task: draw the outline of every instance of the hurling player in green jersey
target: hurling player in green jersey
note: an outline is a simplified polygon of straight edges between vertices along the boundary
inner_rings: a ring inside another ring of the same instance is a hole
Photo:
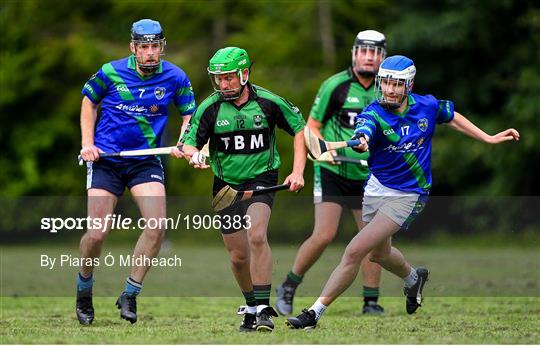
[[[305,123],[298,108],[278,95],[248,82],[250,75],[251,62],[246,50],[235,47],[227,47],[217,51],[209,62],[208,73],[216,92],[203,101],[193,116],[189,131],[184,137],[184,154],[189,158],[209,141],[211,167],[215,175],[213,189],[214,195],[227,184],[238,190],[252,190],[277,184],[280,159],[276,146],[276,126],[294,137],[294,158],[293,169],[283,182],[290,185],[290,191],[297,191],[304,186],[303,174],[307,152],[304,144],[303,131]],[[229,252],[232,271],[245,298],[246,306],[241,307],[239,313],[245,315],[239,331],[273,331],[274,325],[271,316],[278,316],[269,303],[271,287],[272,255],[267,239],[267,229],[274,197],[272,193],[257,196],[227,208],[220,213],[223,217],[221,231],[225,246]],[[243,225],[227,225],[227,216],[242,217]],[[205,167],[189,161],[197,168]]]
[[[362,219],[362,198],[365,181],[369,173],[369,168],[354,163],[314,162],[314,185],[315,225],[311,236],[300,246],[293,265],[282,284],[276,288],[276,310],[283,315],[290,315],[293,310],[293,299],[297,288],[306,273],[320,257],[328,244],[332,242],[336,234],[344,206],[351,210],[359,230],[364,226]],[[374,85],[375,75],[386,53],[386,39],[382,33],[372,30],[358,32],[352,50],[352,63],[351,67],[328,78],[321,86],[312,107],[307,123],[311,130],[321,138],[330,141],[341,141],[348,140],[354,135],[355,119],[376,97]],[[378,264],[371,262],[366,258],[362,263],[364,305],[362,311],[366,314],[381,314],[383,309],[378,303],[381,268]],[[368,160],[368,153],[358,153],[349,148],[338,149],[337,154],[363,160]]]

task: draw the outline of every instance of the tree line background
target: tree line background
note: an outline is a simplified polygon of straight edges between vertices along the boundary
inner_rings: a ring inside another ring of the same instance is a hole
[[[537,195],[540,189],[537,175],[540,170],[540,146],[538,133],[540,121],[540,9],[530,1],[512,1],[490,0],[472,2],[451,0],[394,2],[390,1],[220,1],[83,1],[76,4],[71,1],[4,1],[0,8],[2,62],[0,69],[1,158],[0,183],[3,195],[84,195],[84,171],[75,165],[74,158],[80,148],[79,114],[82,84],[105,62],[127,56],[131,23],[141,18],[153,18],[161,22],[167,38],[166,59],[182,67],[191,78],[198,103],[212,91],[205,69],[211,55],[220,47],[234,45],[246,48],[254,61],[252,81],[268,88],[296,103],[306,118],[320,83],[332,74],[349,66],[351,46],[357,31],[373,28],[386,33],[389,54],[403,54],[413,58],[417,67],[416,92],[433,94],[439,98],[454,100],[458,109],[491,133],[510,126],[517,128],[522,132],[522,142],[492,147],[474,142],[446,129],[439,129],[433,149],[434,194],[450,194]],[[168,194],[180,195],[208,193],[210,174],[193,171],[182,161],[168,161]],[[284,159],[283,175],[291,161],[290,138],[284,134],[280,138],[281,155]],[[173,145],[179,127],[179,120],[173,110],[166,145]]]
[[[493,147],[476,142],[444,127],[438,128],[433,147],[434,195],[539,195],[540,185],[537,175],[540,171],[540,8],[537,2],[522,0],[443,0],[439,1],[415,0],[398,2],[386,0],[294,1],[60,1],[2,1],[0,5],[0,118],[0,190],[3,197],[32,196],[85,196],[85,170],[77,165],[75,158],[80,149],[79,111],[82,85],[103,63],[129,55],[130,26],[142,17],[161,21],[167,40],[166,59],[180,66],[190,76],[198,104],[212,91],[206,72],[208,60],[218,48],[234,45],[246,48],[254,63],[251,81],[271,90],[295,103],[307,117],[317,90],[324,79],[350,66],[350,50],[356,34],[359,30],[376,29],[386,34],[389,55],[402,54],[412,58],[417,68],[415,91],[454,101],[458,110],[491,134],[512,126],[521,132],[521,141]],[[184,160],[166,159],[167,194],[177,196],[206,196],[210,194],[212,174],[191,169]],[[289,173],[292,161],[292,139],[283,132],[277,137],[283,163],[281,177]],[[163,145],[173,145],[178,135],[181,120],[173,108]],[[312,171],[309,162],[305,176],[307,184],[301,195],[311,195]]]

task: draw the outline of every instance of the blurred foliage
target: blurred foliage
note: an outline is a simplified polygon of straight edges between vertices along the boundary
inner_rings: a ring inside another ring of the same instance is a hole
[[[80,149],[79,111],[82,85],[105,62],[127,56],[131,23],[141,18],[152,18],[160,21],[167,37],[166,59],[182,67],[191,78],[198,103],[211,92],[205,70],[208,59],[218,47],[236,44],[247,49],[254,61],[252,81],[282,95],[298,105],[306,118],[320,82],[349,65],[351,45],[358,30],[373,28],[387,33],[389,54],[404,54],[414,59],[418,71],[415,91],[455,101],[457,109],[491,134],[508,127],[518,128],[523,136],[520,142],[491,147],[444,128],[438,130],[433,149],[434,194],[539,195],[540,183],[534,177],[540,170],[540,96],[540,7],[532,1],[486,0],[472,2],[459,0],[393,2],[386,0],[343,0],[330,2],[331,30],[336,52],[335,64],[324,63],[320,27],[320,1],[80,1],[5,1],[0,2],[0,115],[2,125],[0,129],[0,187],[2,196],[45,195],[84,195],[85,171],[76,165],[75,157]],[[210,194],[212,173],[191,170],[184,161],[167,160],[167,186],[169,195],[206,195]],[[283,159],[282,176],[290,169],[292,160],[292,139],[282,132],[279,137],[280,152]],[[173,109],[164,145],[174,144],[181,124]],[[302,194],[311,194],[311,166],[306,171],[307,185]]]

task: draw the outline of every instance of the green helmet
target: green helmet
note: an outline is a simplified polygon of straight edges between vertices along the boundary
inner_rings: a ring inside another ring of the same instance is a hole
[[[208,72],[215,91],[220,93],[222,97],[227,100],[237,99],[241,94],[245,85],[247,84],[249,77],[249,71],[251,66],[251,62],[246,50],[236,47],[227,47],[225,48],[219,49],[209,61]],[[222,90],[217,76],[224,74],[235,73],[237,73],[240,82],[238,88],[231,88]],[[244,79],[243,72],[248,69],[248,76]]]

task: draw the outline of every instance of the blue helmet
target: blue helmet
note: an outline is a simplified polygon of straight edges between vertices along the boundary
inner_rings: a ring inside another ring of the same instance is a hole
[[[160,22],[149,19],[142,19],[132,24],[131,33],[131,40],[133,47],[132,49],[136,52],[137,46],[145,44],[159,44],[159,56],[164,55],[164,49],[166,42]],[[135,54],[137,63],[140,69],[145,72],[153,72],[159,67],[160,59],[155,62],[149,63],[145,63],[144,61],[140,61],[140,57]]]
[[[416,69],[412,60],[404,56],[397,55],[386,58],[380,65],[376,78],[377,101],[384,106],[394,109],[399,107],[411,92],[416,72]],[[390,85],[390,81],[398,90],[402,86],[403,91],[399,94],[400,98],[396,101],[389,101],[383,93],[383,87],[387,92],[387,86]]]

